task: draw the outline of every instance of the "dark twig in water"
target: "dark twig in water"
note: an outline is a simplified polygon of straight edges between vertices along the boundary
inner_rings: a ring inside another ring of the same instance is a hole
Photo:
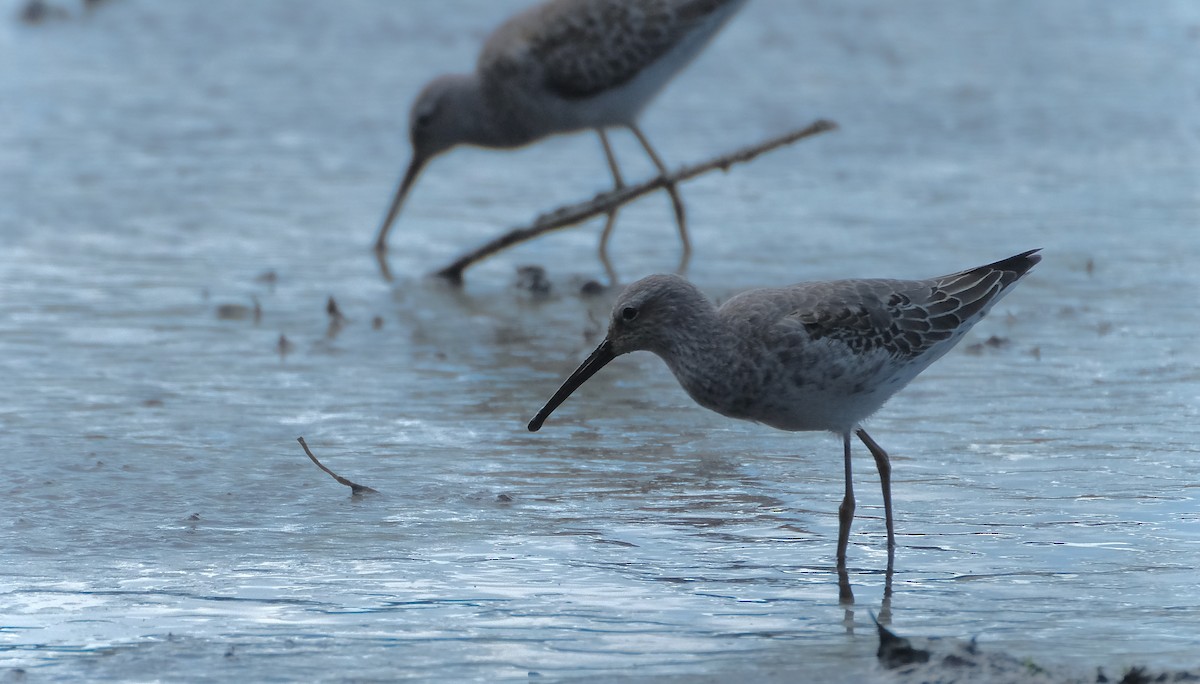
[[[340,309],[333,296],[329,296],[326,305],[326,311],[332,321],[340,323],[343,323],[347,321],[346,317],[341,313]]]
[[[341,312],[333,296],[329,296],[326,306],[326,311],[329,317],[329,323],[326,334],[327,339],[333,340],[340,332],[342,328],[349,320]]]
[[[282,361],[291,352],[294,347],[293,343],[287,338],[285,334],[281,333],[277,342],[276,349]]]
[[[379,493],[375,489],[355,483],[335,473],[320,462],[307,445],[303,437],[298,437],[298,441],[306,454],[318,468],[328,474],[340,484],[350,487],[354,496],[370,493]]]
[[[539,216],[530,226],[513,230],[466,254],[437,272],[436,275],[457,284],[462,283],[464,271],[472,265],[503,250],[548,232],[568,227],[594,217],[609,213],[615,209],[653,191],[677,184],[716,169],[727,170],[734,164],[749,161],[766,152],[836,128],[836,123],[824,120],[819,120],[804,128],[699,164],[685,167],[665,176],[659,176],[641,184],[627,186],[597,195],[592,200],[563,207]]]

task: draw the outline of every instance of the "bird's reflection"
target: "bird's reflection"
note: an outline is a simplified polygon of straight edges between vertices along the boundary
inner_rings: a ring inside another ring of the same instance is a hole
[[[843,567],[837,567],[839,594],[839,603],[843,609],[843,622],[847,635],[853,635],[855,624],[854,595],[849,579],[848,571]],[[874,624],[886,626],[891,624],[892,616],[892,606],[894,565],[890,559],[885,572],[885,580],[884,589],[877,616],[872,615]]]

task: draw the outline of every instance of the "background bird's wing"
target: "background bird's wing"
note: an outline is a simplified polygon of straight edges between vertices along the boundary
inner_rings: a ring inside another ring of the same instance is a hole
[[[624,0],[561,0],[535,7],[511,20],[494,35],[481,59],[481,66],[504,69],[506,64],[514,69],[517,62],[530,63],[504,51],[529,51],[542,68],[545,88],[557,96],[569,99],[587,98],[623,84],[635,77],[644,67],[662,57],[686,37],[691,29],[727,4],[729,0],[641,0],[635,3]]]

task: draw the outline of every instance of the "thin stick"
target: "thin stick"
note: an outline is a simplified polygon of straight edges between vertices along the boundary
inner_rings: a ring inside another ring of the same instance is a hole
[[[820,133],[836,129],[837,125],[831,121],[819,120],[806,127],[753,146],[747,147],[702,163],[682,168],[671,174],[659,176],[641,184],[629,186],[598,194],[592,200],[562,207],[539,216],[530,226],[513,230],[464,255],[434,274],[457,284],[462,284],[464,271],[473,264],[503,250],[548,232],[568,227],[599,215],[607,213],[648,193],[677,184],[716,169],[727,171],[732,165],[749,161],[766,152]]]
[[[366,493],[379,493],[375,489],[355,483],[335,473],[320,462],[307,445],[303,437],[298,437],[298,441],[309,458],[323,471],[328,474],[340,484],[350,487],[352,491],[352,495],[360,495]]]

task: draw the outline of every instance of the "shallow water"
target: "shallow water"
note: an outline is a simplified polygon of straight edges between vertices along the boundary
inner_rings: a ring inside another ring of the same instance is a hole
[[[747,287],[839,276],[930,277],[1043,246],[1046,260],[966,340],[871,420],[871,434],[893,454],[899,549],[891,603],[883,602],[886,557],[878,485],[865,451],[857,459],[859,511],[849,554],[855,606],[839,606],[833,568],[841,474],[838,439],[734,422],[694,407],[655,357],[625,356],[594,378],[533,435],[523,425],[598,340],[612,295],[579,297],[579,284],[604,274],[594,255],[596,223],[529,243],[469,271],[463,291],[421,277],[466,249],[553,206],[588,197],[607,183],[603,157],[593,136],[565,136],[513,153],[461,149],[431,164],[392,236],[394,283],[380,279],[368,247],[407,155],[404,123],[412,96],[436,72],[469,68],[483,35],[525,2],[462,1],[447,15],[441,3],[115,0],[95,11],[28,27],[7,1],[0,29],[0,288],[0,464],[0,679],[494,679],[571,677],[857,681],[879,677],[870,610],[906,634],[978,636],[981,645],[1072,668],[1200,664],[1200,354],[1196,350],[1200,204],[1200,5],[1190,2],[860,2],[752,3],[647,112],[643,127],[670,164],[690,163],[828,116],[842,128],[685,186],[696,254],[689,276],[717,298]],[[612,252],[624,280],[674,267],[678,251],[666,199],[652,196],[623,211]],[[294,441],[301,434],[330,468],[383,493],[357,499],[316,469]],[[554,290],[544,299],[512,287],[516,266],[546,265]],[[632,139],[617,133],[618,152],[631,179],[651,173]],[[218,317],[222,305],[250,306],[257,297],[262,319]],[[350,322],[331,331],[324,304],[332,294]]]

